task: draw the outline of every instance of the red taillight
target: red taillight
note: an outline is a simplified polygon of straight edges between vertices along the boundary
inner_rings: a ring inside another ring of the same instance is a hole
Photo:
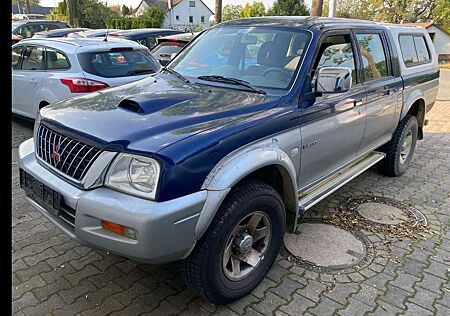
[[[81,78],[71,78],[69,79],[60,79],[61,83],[69,87],[70,91],[73,93],[81,93],[92,92],[107,88],[109,87],[109,85],[105,83],[98,81],[89,79]]]
[[[110,34],[107,35],[109,36],[120,36],[120,34],[112,33]]]

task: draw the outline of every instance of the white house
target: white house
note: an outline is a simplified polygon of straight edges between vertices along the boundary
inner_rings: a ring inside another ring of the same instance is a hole
[[[435,49],[436,53],[438,56],[439,63],[450,63],[450,34],[446,31],[433,22],[426,22],[408,23],[400,23],[406,25],[424,27],[429,34],[433,42]]]
[[[213,13],[202,0],[142,0],[138,7],[131,13],[132,16],[137,17],[142,16],[148,7],[152,5],[156,5],[166,10],[166,18],[164,22],[164,28],[181,29],[188,29],[192,27],[196,28],[200,27],[204,29],[210,26],[209,21]]]

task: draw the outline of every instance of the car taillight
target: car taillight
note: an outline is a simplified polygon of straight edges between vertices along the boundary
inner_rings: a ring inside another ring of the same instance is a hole
[[[61,83],[69,87],[70,91],[73,93],[81,93],[92,92],[107,88],[109,87],[109,85],[105,83],[98,81],[89,79],[81,78],[70,78],[68,79],[60,79]]]

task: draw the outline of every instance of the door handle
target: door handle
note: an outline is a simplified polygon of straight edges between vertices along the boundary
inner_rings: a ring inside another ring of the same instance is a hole
[[[355,107],[359,107],[363,105],[362,99],[358,99],[360,100],[354,100],[353,102],[353,106]]]

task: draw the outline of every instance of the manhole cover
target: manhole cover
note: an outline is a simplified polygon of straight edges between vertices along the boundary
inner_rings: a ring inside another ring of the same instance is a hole
[[[400,209],[396,207],[383,203],[366,202],[361,204],[357,206],[357,211],[360,215],[369,220],[377,223],[389,225],[395,225],[406,222],[409,220],[408,216]]]
[[[338,269],[346,268],[355,264],[362,260],[367,252],[363,242],[352,234],[335,226],[321,223],[301,223],[298,228],[299,234],[285,234],[284,239],[284,243],[287,250],[296,257],[303,261],[320,267]]]

